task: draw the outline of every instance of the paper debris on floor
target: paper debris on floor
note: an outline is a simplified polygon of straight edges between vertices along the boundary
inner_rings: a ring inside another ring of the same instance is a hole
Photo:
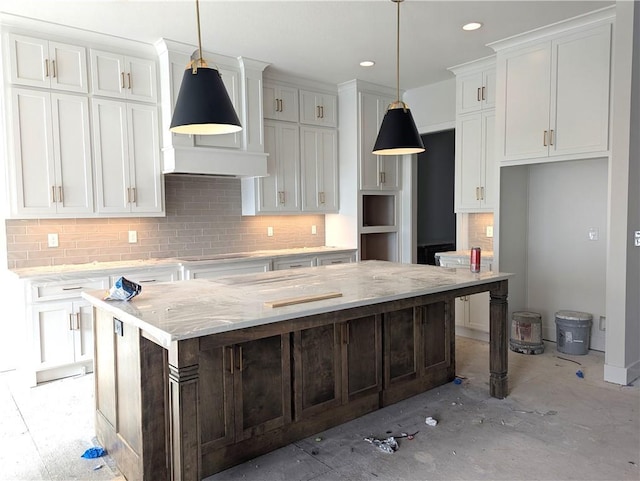
[[[391,436],[385,439],[379,439],[371,437],[364,438],[364,440],[372,444],[380,449],[381,451],[392,454],[398,449],[398,444],[395,437]]]
[[[435,427],[437,425],[438,421],[432,417],[430,416],[426,418],[425,423],[427,425]]]

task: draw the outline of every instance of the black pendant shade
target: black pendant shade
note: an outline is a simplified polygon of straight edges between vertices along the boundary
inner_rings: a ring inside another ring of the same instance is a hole
[[[400,102],[400,106],[395,107],[396,104],[392,104],[384,116],[373,150],[373,154],[382,155],[404,155],[420,153],[425,151],[423,143],[412,116],[410,109],[404,104]]]
[[[240,122],[229,97],[218,70],[206,67],[200,67],[196,69],[188,67],[185,71],[170,126],[172,132],[185,134],[206,135],[222,134],[237,132],[242,129]]]
[[[379,155],[406,155],[424,152],[425,150],[422,140],[418,132],[410,110],[406,104],[400,100],[400,62],[399,58],[400,54],[400,4],[405,0],[390,0],[397,5],[396,30],[396,80],[397,100],[389,105],[382,122],[372,153]]]

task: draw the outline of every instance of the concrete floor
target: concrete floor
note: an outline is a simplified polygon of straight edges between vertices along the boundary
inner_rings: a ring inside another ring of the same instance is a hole
[[[457,374],[465,379],[459,386],[451,383],[316,435],[210,477],[206,481],[233,480],[256,481],[421,480],[640,480],[640,387],[608,384],[603,381],[604,353],[592,351],[586,356],[571,356],[557,353],[553,343],[547,343],[544,355],[531,356],[509,352],[509,397],[503,401],[488,397],[488,343],[457,338]],[[79,456],[93,443],[93,376],[89,375],[53,382],[30,389],[18,387],[13,373],[0,374],[0,480],[123,480],[109,457],[87,461]],[[399,449],[393,454],[384,453],[362,438],[417,432],[414,440],[399,439]],[[425,425],[427,415],[438,419],[437,427]],[[579,368],[585,378],[575,376]]]

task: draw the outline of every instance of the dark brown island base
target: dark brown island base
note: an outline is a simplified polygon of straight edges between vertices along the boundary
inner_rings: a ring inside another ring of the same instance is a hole
[[[476,274],[460,269],[369,261],[360,263],[253,274],[210,280],[197,280],[144,286],[142,293],[131,301],[102,301],[103,293],[83,293],[95,308],[96,427],[98,440],[108,451],[127,480],[198,481],[207,476],[310,435],[451,381],[455,374],[454,298],[490,291],[490,395],[501,399],[507,395],[507,355],[508,349],[507,298],[509,274],[487,272]],[[303,302],[327,294],[328,299]]]

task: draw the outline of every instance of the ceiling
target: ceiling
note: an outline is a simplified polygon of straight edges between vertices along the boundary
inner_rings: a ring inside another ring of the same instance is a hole
[[[200,10],[203,47],[211,51],[232,56],[244,56],[271,63],[269,69],[277,73],[336,84],[356,78],[374,83],[395,87],[396,37],[396,4],[388,0],[330,1],[326,0],[252,1],[200,0]],[[407,0],[400,4],[401,20],[400,60],[401,64],[400,87],[405,90],[452,78],[445,68],[493,54],[487,43],[616,3],[611,1],[466,1],[458,0],[436,1]],[[150,43],[162,37],[187,43],[197,44],[195,0],[1,0],[0,11]],[[479,30],[467,33],[460,28],[468,21],[479,21],[485,25]],[[375,60],[375,66],[368,68],[358,66],[361,60]]]

